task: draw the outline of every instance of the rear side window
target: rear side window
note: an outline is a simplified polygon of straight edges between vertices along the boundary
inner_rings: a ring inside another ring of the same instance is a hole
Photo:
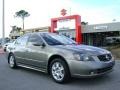
[[[42,45],[43,41],[40,36],[36,34],[32,34],[29,39],[28,42],[28,44],[39,43],[41,43]]]
[[[30,36],[26,35],[25,36],[18,38],[15,42],[16,46],[17,45],[25,46],[27,44],[28,38]]]

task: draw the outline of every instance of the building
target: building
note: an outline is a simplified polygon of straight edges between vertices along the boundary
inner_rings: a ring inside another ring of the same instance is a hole
[[[101,46],[106,45],[106,44],[111,42],[112,43],[111,41],[116,39],[117,40],[114,42],[118,43],[116,42],[118,39],[120,40],[119,36],[120,38],[120,22],[112,22],[114,23],[110,23],[100,24],[88,25],[82,28],[84,29],[82,30],[83,36],[83,40],[85,44],[87,44],[95,46]],[[108,40],[110,41],[107,41]]]
[[[88,45],[98,46],[102,46],[112,43],[117,42],[115,43],[120,43],[120,22],[113,22],[111,23],[98,24],[88,25],[82,25],[81,29],[82,31],[82,43]],[[28,29],[20,31],[19,35],[17,32],[17,34],[13,33],[15,34],[10,34],[10,37],[15,37],[13,36],[20,35],[18,36],[25,34],[25,33],[34,32],[48,32],[50,31],[50,27],[42,27],[38,28]],[[64,35],[71,38],[75,40],[76,39],[75,36],[75,29],[69,29],[61,28],[57,30],[57,33]]]
[[[113,40],[118,42],[119,44],[120,40],[120,22],[114,22],[112,23],[97,24],[91,25],[82,25],[82,40],[83,44],[91,45],[96,46],[103,46],[107,44],[108,43],[114,43],[112,42]],[[75,33],[74,29],[68,30],[60,29],[62,30],[58,30],[59,33],[67,36],[73,39],[75,39]],[[108,40],[109,38],[109,42]]]
[[[46,26],[48,27],[43,27],[35,28],[27,29],[18,31],[14,31],[9,34],[9,36],[11,39],[15,39],[21,36],[22,35],[26,34],[26,33],[39,32],[49,32],[50,28],[51,27]]]

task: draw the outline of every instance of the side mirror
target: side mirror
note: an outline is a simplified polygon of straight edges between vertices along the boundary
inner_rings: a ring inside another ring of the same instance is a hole
[[[45,43],[41,43],[43,44],[40,46],[45,47],[46,46]]]

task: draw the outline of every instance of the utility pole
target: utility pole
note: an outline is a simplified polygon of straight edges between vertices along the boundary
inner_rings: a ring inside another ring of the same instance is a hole
[[[3,0],[2,0],[3,4],[2,11],[2,45],[6,42],[4,41],[5,39],[5,4],[4,6],[5,1]]]

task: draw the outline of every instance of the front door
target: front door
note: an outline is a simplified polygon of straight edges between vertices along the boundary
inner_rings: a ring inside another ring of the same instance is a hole
[[[26,52],[26,56],[27,62],[26,63],[33,66],[41,68],[45,68],[46,67],[47,55],[46,51],[46,47],[41,46],[42,42],[43,44],[43,41],[39,35],[37,34],[32,34],[29,39],[26,47],[28,52]],[[39,43],[40,45],[34,45],[35,43]]]

